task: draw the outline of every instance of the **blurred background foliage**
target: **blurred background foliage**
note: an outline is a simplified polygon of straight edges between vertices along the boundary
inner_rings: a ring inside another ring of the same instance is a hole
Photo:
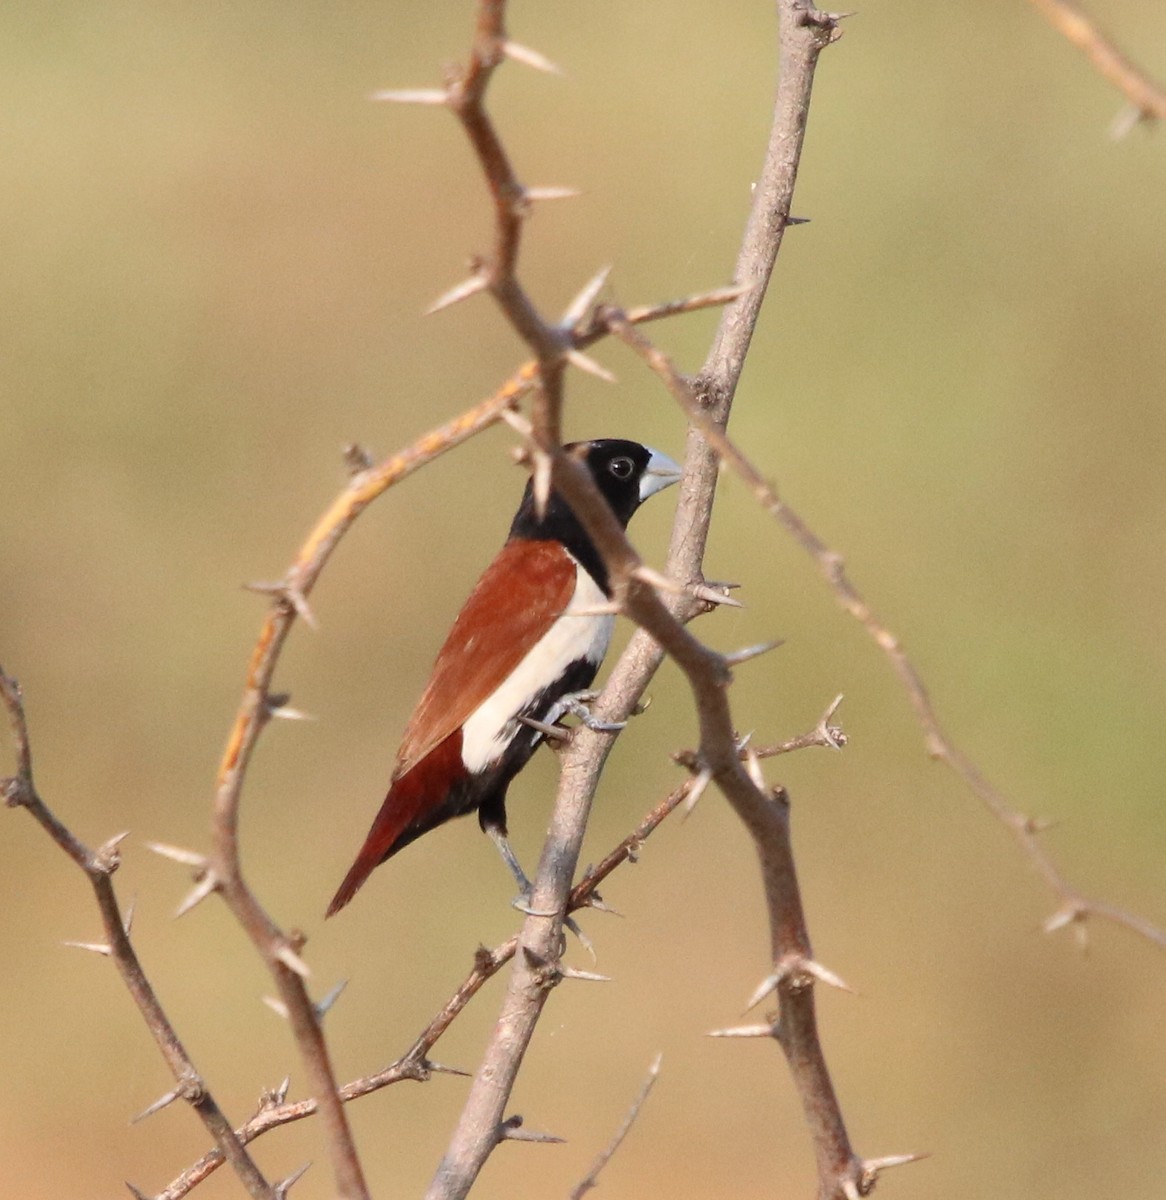
[[[486,244],[488,209],[464,139],[443,113],[368,104],[375,87],[430,85],[467,44],[470,4],[264,2],[197,5],[7,5],[0,13],[2,141],[0,660],[24,682],[44,797],[90,843],[129,828],[118,889],[136,905],[138,949],[196,1062],[237,1120],[288,1071],[297,1097],[303,1082],[283,1024],[259,1001],[269,985],[239,933],[214,901],[174,925],[185,876],[143,849],[146,838],[205,847],[211,782],[262,607],[239,583],[276,577],[343,477],[339,449],[352,439],[384,454],[492,391],[522,356],[512,334],[484,300],[429,320],[419,314]],[[1021,808],[1061,820],[1048,838],[1066,871],[1087,890],[1164,921],[1166,663],[1165,166],[1161,131],[1106,138],[1120,98],[1020,0],[956,6],[907,1],[866,7],[822,60],[794,212],[813,221],[789,234],[734,413],[734,433],[850,564],[855,580],[916,656],[949,729]],[[1166,960],[1122,931],[1098,926],[1088,956],[1038,930],[1049,901],[1029,867],[956,779],[926,759],[910,710],[878,653],[835,607],[813,570],[730,479],[723,484],[708,575],[739,580],[748,609],[702,619],[701,633],[723,649],[778,635],[786,646],[742,670],[733,696],[740,725],[772,740],[808,729],[837,691],[851,744],[843,755],[810,750],[770,767],[793,793],[797,850],[816,949],[861,995],[822,997],[823,1036],[858,1148],[871,1154],[927,1149],[934,1157],[883,1182],[886,1196],[1045,1200],[1140,1194],[1166,1176]],[[506,461],[512,435],[495,430],[384,498],[343,543],[315,597],[321,632],[295,631],[278,679],[318,721],[269,729],[246,789],[243,832],[248,876],[281,922],[306,929],[317,989],[352,980],[329,1025],[342,1077],[373,1071],[401,1052],[467,969],[473,949],[513,930],[509,880],[470,821],[413,846],[327,927],[320,915],[380,800],[397,738],[445,627],[505,530],[522,478]],[[612,986],[567,985],[554,996],[513,1102],[531,1124],[569,1137],[567,1147],[503,1147],[480,1182],[480,1197],[564,1196],[615,1127],[656,1050],[664,1050],[663,1080],[602,1185],[612,1197],[809,1195],[813,1160],[777,1048],[707,1040],[706,1030],[731,1023],[767,965],[753,852],[732,814],[711,794],[688,822],[672,821],[603,891],[626,919],[587,918]],[[596,1],[584,7],[515,2],[510,31],[566,65],[565,81],[508,67],[491,102],[526,181],[582,186],[583,198],[538,210],[523,257],[529,287],[553,311],[604,261],[625,303],[673,297],[726,282],[767,128],[774,72],[772,6]],[[123,1178],[154,1191],[207,1146],[200,1125],[178,1105],[132,1129],[127,1120],[170,1086],[162,1063],[109,964],[59,944],[99,932],[83,878],[21,813],[4,816],[0,996],[0,1192],[27,1200],[124,1195]],[[419,1195],[441,1152],[466,1084],[447,1076],[364,1099],[352,1111],[377,1196]],[[586,852],[599,858],[679,776],[667,753],[693,742],[693,723],[677,671],[666,667],[606,774]],[[569,433],[632,435],[679,454],[683,426],[656,382],[616,346],[599,349],[621,386],[573,380]],[[1166,9],[1156,0],[1094,0],[1092,11],[1159,77],[1166,75]],[[275,1177],[316,1159],[296,1196],[332,1195],[315,1129],[308,1123],[268,1136],[256,1153]],[[555,777],[545,754],[511,792],[515,842],[533,862]],[[500,994],[495,983],[439,1046],[440,1060],[472,1069]],[[704,314],[654,330],[685,367],[699,365],[715,319]],[[671,507],[665,499],[638,516],[632,532],[650,561],[661,561]],[[224,1172],[197,1193],[206,1200],[241,1194]]]

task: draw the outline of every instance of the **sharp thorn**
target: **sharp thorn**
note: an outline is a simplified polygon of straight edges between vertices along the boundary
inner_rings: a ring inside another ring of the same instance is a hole
[[[125,1185],[135,1199],[136,1200],[153,1200],[150,1196],[131,1183],[125,1180]]]
[[[580,189],[568,186],[551,186],[534,186],[523,189],[523,199],[529,202],[538,202],[577,198],[582,194]]]
[[[827,986],[852,994],[856,994],[854,989],[844,981],[841,977],[818,962],[811,959],[803,959],[799,965],[800,969]]]
[[[508,1140],[551,1143],[564,1143],[566,1139],[553,1135],[532,1131],[528,1131],[523,1128],[523,1119],[521,1115],[515,1114],[502,1122],[498,1129],[498,1140]]]
[[[759,757],[753,747],[748,747],[744,755],[744,763],[746,771],[758,791],[765,793],[767,788]]]
[[[286,720],[299,721],[313,721],[318,719],[314,714],[310,714],[284,703],[274,703],[272,698],[268,698],[267,711],[270,717]]]
[[[1064,904],[1043,922],[1043,931],[1050,934],[1075,922],[1082,922],[1087,914],[1081,905],[1071,901]]]
[[[710,1031],[707,1036],[722,1038],[772,1038],[776,1036],[775,1029],[772,1024],[758,1024],[752,1025],[731,1027]]]
[[[528,439],[533,436],[533,427],[530,421],[521,413],[511,408],[503,408],[500,413],[502,420],[523,437]],[[519,461],[525,463],[530,459],[529,450],[525,447],[520,447],[522,457]]]
[[[302,589],[294,585],[287,585],[283,591],[283,597],[286,603],[290,604],[295,613],[314,631],[318,630],[319,626],[315,616]]]
[[[749,1012],[767,996],[774,991],[785,976],[786,971],[779,968],[766,977],[751,995],[745,1006],[744,1012]]]
[[[448,95],[444,89],[385,89],[372,92],[368,98],[375,102],[383,102],[437,106],[445,106],[448,102]]]
[[[533,478],[533,493],[537,515],[540,519],[545,515],[550,494],[552,477],[552,461],[549,455],[536,448],[534,455]]]
[[[109,944],[103,943],[72,941],[64,941],[60,944],[67,947],[80,949],[108,957],[112,955],[112,948]]]
[[[531,48],[507,39],[501,43],[501,49],[507,58],[542,72],[563,76],[563,69],[539,52]]]
[[[743,603],[733,597],[714,589],[706,584],[696,584],[690,589],[691,595],[710,604],[738,608],[744,608]]]
[[[348,980],[344,979],[340,981],[318,1002],[314,1006],[316,1014],[318,1020],[322,1020],[334,1005],[347,986]]]
[[[219,879],[212,870],[206,869],[202,878],[180,903],[173,914],[175,918],[182,917],[219,888]]]
[[[429,307],[424,310],[424,315],[429,316],[433,315],[473,296],[487,289],[487,281],[484,275],[479,273],[472,275],[440,295]]]
[[[290,945],[284,944],[275,952],[274,957],[291,971],[302,978],[308,978],[312,974],[309,967]]]
[[[306,1172],[312,1164],[310,1160],[273,1187],[276,1200],[285,1200],[291,1188]]]
[[[1125,105],[1114,118],[1108,130],[1110,139],[1114,141],[1124,140],[1138,124],[1147,119],[1146,113],[1134,105]]]
[[[176,1087],[160,1097],[146,1108],[130,1119],[130,1124],[134,1125],[167,1107],[182,1097],[184,1090],[180,1087]]]
[[[565,309],[559,322],[560,328],[570,331],[584,317],[591,308],[605,284],[612,269],[609,264],[600,268],[589,281],[578,292]]]
[[[802,225],[810,223],[811,219],[809,218],[803,218],[790,215],[786,217],[784,224],[786,227]]]
[[[724,660],[728,665],[733,666],[742,664],[780,647],[784,644],[784,640],[778,639],[748,646],[724,656]]]
[[[269,996],[263,996],[262,1001],[274,1012],[279,1016],[286,1020],[289,1016],[288,1008],[284,1002],[277,998]]]
[[[712,771],[707,767],[700,770],[691,782],[689,790],[685,799],[684,808],[685,816],[690,815],[704,793],[712,779]]]
[[[194,851],[164,843],[152,842],[145,842],[146,848],[159,855],[177,862],[200,869],[205,869],[208,863],[207,857]]]
[[[611,915],[622,918],[624,914],[607,904],[597,892],[591,892],[583,903],[583,907],[591,909]]]
[[[290,1087],[290,1076],[286,1076],[275,1088],[265,1091],[260,1098],[260,1111],[280,1107],[285,1101]]]
[[[441,1073],[468,1078],[472,1076],[472,1072],[442,1064],[427,1058],[423,1060],[423,1064],[426,1070],[433,1073]]]
[[[593,963],[597,961],[597,954],[592,942],[571,915],[565,915],[563,922],[564,926],[576,937],[583,949],[587,952]]]
[[[96,852],[96,857],[114,867],[117,863],[117,850],[119,846],[129,835],[129,831],[124,831],[110,838],[99,846]]]
[[[606,382],[614,384],[617,380],[615,375],[593,359],[579,350],[571,349],[566,352],[565,356],[566,360],[579,369],[596,377]]]
[[[861,1168],[864,1182],[872,1186],[881,1171],[924,1160],[930,1157],[930,1152],[921,1152],[887,1156],[861,1160]]]
[[[611,977],[598,973],[578,970],[567,966],[561,966],[559,970],[562,977],[568,979],[575,979],[583,981],[600,982],[612,982]]]

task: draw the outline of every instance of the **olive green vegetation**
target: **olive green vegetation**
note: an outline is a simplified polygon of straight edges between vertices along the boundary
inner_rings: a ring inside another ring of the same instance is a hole
[[[488,242],[488,211],[471,156],[447,115],[368,104],[375,87],[429,85],[467,43],[470,5],[296,3],[8,6],[0,17],[4,165],[0,436],[6,477],[0,534],[0,660],[25,683],[43,795],[91,843],[129,828],[118,891],[136,906],[135,941],[168,1009],[225,1108],[240,1120],[284,1073],[305,1086],[284,1026],[262,1003],[265,975],[216,901],[173,923],[187,878],[143,848],[148,839],[205,847],[212,778],[262,607],[239,583],[276,577],[343,477],[339,448],[350,439],[385,453],[490,392],[522,356],[514,336],[484,299],[429,320],[418,315]],[[1061,819],[1047,842],[1082,887],[1163,921],[1166,623],[1164,152],[1161,130],[1107,140],[1119,97],[1020,0],[961,6],[909,2],[865,8],[822,60],[795,210],[813,222],[790,232],[739,396],[734,433],[848,562],[855,580],[916,656],[948,728],[1021,808]],[[806,730],[837,691],[851,744],[843,755],[811,750],[769,768],[790,787],[802,881],[818,955],[861,993],[821,998],[825,1042],[858,1147],[869,1154],[930,1150],[932,1159],[884,1181],[886,1196],[1044,1200],[1139,1194],[1166,1176],[1166,958],[1124,932],[1098,926],[1089,957],[1038,931],[1050,898],[1007,838],[954,777],[926,759],[909,707],[878,652],[834,605],[814,571],[732,480],[724,482],[708,557],[709,576],[741,581],[746,610],[702,618],[700,633],[724,649],[780,635],[783,649],[738,671],[738,724],[767,740]],[[295,631],[278,678],[315,721],[267,731],[247,786],[242,831],[248,876],[280,921],[307,930],[316,991],[352,981],[328,1023],[343,1077],[379,1068],[403,1049],[468,967],[473,949],[513,930],[509,880],[471,821],[445,828],[403,854],[333,923],[320,916],[379,802],[398,735],[446,624],[503,533],[521,483],[496,430],[381,500],[346,540],[314,598],[321,632]],[[714,1041],[768,968],[753,853],[733,816],[711,793],[690,820],[669,823],[604,893],[626,919],[586,918],[611,986],[566,985],[552,999],[512,1106],[567,1147],[502,1147],[476,1193],[484,1197],[564,1196],[615,1127],[655,1052],[665,1051],[662,1082],[601,1186],[613,1197],[809,1195],[813,1160],[777,1047]],[[508,67],[492,102],[524,179],[581,186],[583,198],[538,210],[522,260],[533,294],[553,311],[604,261],[624,302],[667,298],[726,282],[765,135],[774,68],[771,6],[597,2],[514,5],[511,32],[566,65],[566,80]],[[204,1150],[207,1136],[180,1105],[131,1129],[126,1121],[170,1086],[162,1062],[107,961],[60,945],[99,934],[84,880],[21,812],[3,815],[0,1004],[0,1193],[27,1200],[119,1196],[126,1177],[150,1192]],[[466,1086],[447,1076],[364,1099],[352,1111],[375,1195],[416,1196],[436,1163]],[[665,667],[605,776],[586,853],[596,859],[678,778],[667,756],[695,736],[680,675]],[[621,384],[572,381],[569,434],[630,434],[679,454],[683,428],[667,397],[625,351],[599,349]],[[1166,10],[1152,0],[1098,4],[1095,11],[1158,76],[1166,75]],[[333,1195],[316,1128],[306,1123],[267,1137],[257,1154],[274,1178],[313,1158],[297,1197]],[[555,773],[545,753],[512,790],[512,831],[526,861],[535,857]],[[494,984],[440,1045],[440,1060],[472,1069],[501,991]],[[704,314],[654,330],[685,367],[698,365],[714,322]],[[672,496],[639,515],[632,532],[649,560],[662,560]],[[241,1194],[224,1173],[201,1190],[206,1200]]]

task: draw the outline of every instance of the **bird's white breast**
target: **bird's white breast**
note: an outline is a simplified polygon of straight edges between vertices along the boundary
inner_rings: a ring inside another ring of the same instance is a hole
[[[478,772],[498,759],[515,736],[515,717],[541,692],[553,683],[573,661],[586,660],[598,667],[606,653],[614,625],[614,616],[586,612],[609,604],[609,600],[586,570],[577,566],[575,590],[566,609],[505,680],[466,721],[462,729],[462,758],[469,771]]]

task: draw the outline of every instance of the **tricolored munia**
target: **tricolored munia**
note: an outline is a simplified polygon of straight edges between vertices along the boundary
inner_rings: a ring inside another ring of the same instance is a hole
[[[374,869],[411,842],[450,819],[477,810],[480,826],[495,842],[525,894],[530,887],[508,843],[505,804],[508,784],[529,760],[545,735],[525,720],[549,725],[569,709],[573,696],[591,684],[607,650],[613,627],[608,576],[600,555],[565,500],[552,490],[540,517],[529,481],[505,544],[476,584],[438,655],[427,686],[405,730],[386,797],[353,864],[327,910],[330,917],[349,902]],[[566,446],[582,460],[623,527],[644,500],[679,480],[681,470],[669,457],[631,440],[603,439]]]

